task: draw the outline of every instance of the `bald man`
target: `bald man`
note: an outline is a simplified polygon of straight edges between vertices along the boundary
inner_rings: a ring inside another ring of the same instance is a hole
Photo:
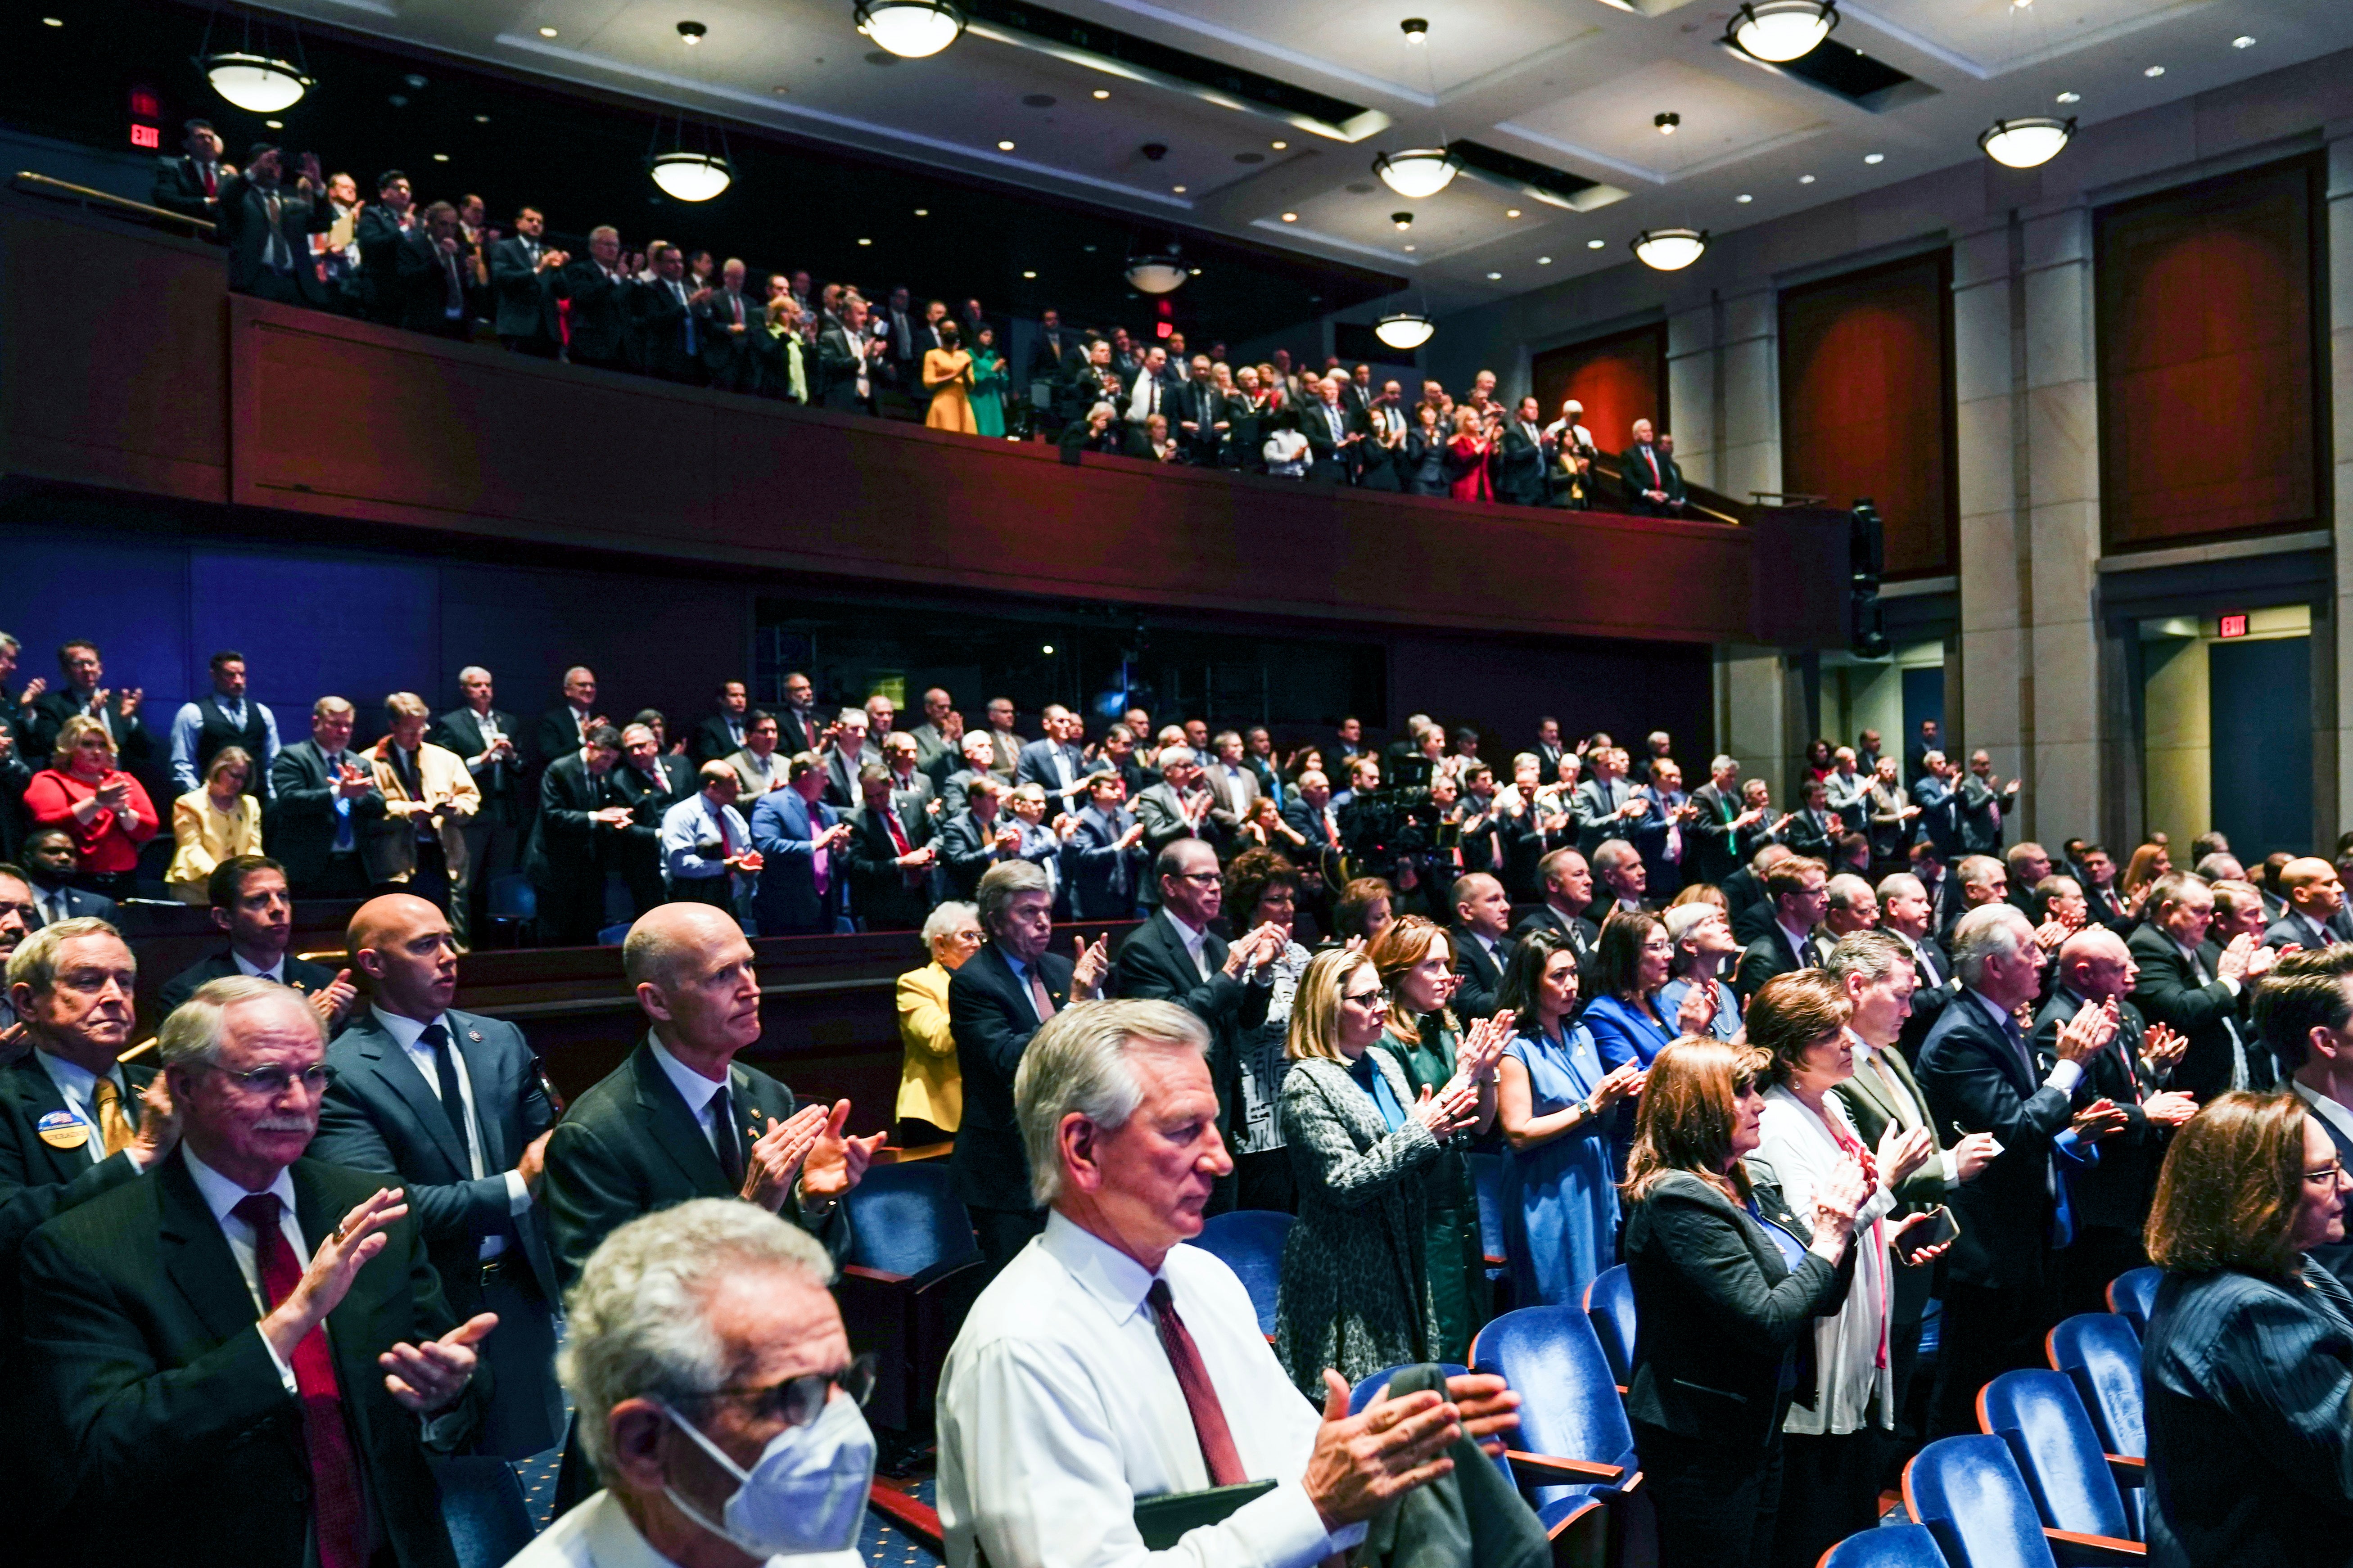
[[[2337,869],[2331,861],[2315,856],[2291,859],[2279,872],[2279,884],[2286,903],[2281,916],[2264,933],[2265,945],[2277,949],[2295,947],[2314,951],[2331,945],[2337,939],[2329,925],[2344,908],[2344,889]]]
[[[761,998],[751,945],[732,916],[710,904],[670,903],[639,917],[624,942],[625,972],[648,1022],[648,1031],[620,1068],[573,1100],[546,1151],[546,1205],[556,1271],[567,1287],[605,1237],[626,1221],[691,1198],[736,1196],[786,1215],[826,1242],[837,1258],[847,1252],[850,1232],[839,1201],[854,1188],[884,1136],[848,1137],[849,1100],[801,1107],[786,1085],[733,1058],[759,1039]]]
[[[461,1321],[485,1310],[498,1314],[500,1326],[480,1347],[494,1373],[481,1449],[515,1459],[547,1450],[563,1434],[561,1397],[553,1376],[554,1314],[560,1297],[537,1199],[554,1111],[531,1048],[512,1023],[454,1010],[458,955],[450,924],[438,906],[411,894],[389,894],[364,903],[346,928],[348,963],[368,982],[369,999],[327,1051],[335,1077],[324,1096],[311,1159],[381,1173],[404,1189],[452,1310]]]

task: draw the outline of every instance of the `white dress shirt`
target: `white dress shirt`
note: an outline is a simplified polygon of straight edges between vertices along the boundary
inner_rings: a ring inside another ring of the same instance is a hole
[[[561,1517],[506,1564],[506,1568],[676,1568],[674,1560],[656,1551],[638,1530],[618,1500],[608,1491],[599,1490]],[[766,1568],[866,1568],[856,1550],[773,1556],[765,1560]]]
[[[285,957],[283,953],[274,964],[267,968],[256,966],[232,949],[231,958],[240,975],[269,979],[281,984],[287,984],[284,973]]]
[[[231,1212],[248,1194],[246,1189],[209,1167],[183,1143],[182,1152],[187,1169],[206,1204],[220,1226],[256,1308],[256,1331],[270,1309],[261,1287],[258,1268],[256,1234],[247,1222]],[[268,1190],[280,1200],[280,1226],[298,1267],[307,1268],[311,1254],[296,1213],[296,1196],[288,1169],[281,1167]],[[290,1396],[298,1393],[295,1372],[265,1335],[264,1343]]]
[[[1162,911],[1164,917],[1179,937],[1184,948],[1203,980],[1208,980],[1211,973],[1206,957],[1205,945],[1208,933],[1206,928],[1196,930],[1165,908]]]
[[[649,1042],[656,1060],[666,1077],[685,1100],[688,1109],[716,1154],[718,1148],[712,1115],[712,1102],[725,1082],[709,1079],[680,1061],[655,1038],[649,1035]]]
[[[1301,1482],[1321,1424],[1320,1413],[1291,1385],[1262,1333],[1244,1287],[1223,1262],[1198,1247],[1177,1246],[1158,1273],[1198,1349],[1248,1475],[1279,1484],[1218,1523],[1189,1531],[1168,1552],[1148,1553],[1132,1521],[1135,1499],[1205,1489],[1211,1483],[1191,1416],[1145,1299],[1155,1279],[1136,1261],[1057,1213],[976,1300],[946,1360],[939,1394],[939,1505],[949,1564],[971,1568],[983,1550],[991,1564],[1026,1568],[1303,1568],[1362,1541],[1362,1524],[1327,1534]]]
[[[445,1015],[436,1019],[447,1033],[451,1064],[462,1103],[470,1177],[479,1180],[487,1174],[479,1115],[470,1078],[457,1031]],[[391,1036],[414,1066],[438,1101],[441,1093],[436,1053],[420,1040],[427,1025],[405,1016],[392,1015],[372,1005],[371,1010],[379,1027]],[[532,1195],[519,1170],[504,1172],[510,1215],[520,1215],[532,1208]],[[507,1238],[493,1234],[482,1239],[480,1255],[485,1260],[504,1250]]]

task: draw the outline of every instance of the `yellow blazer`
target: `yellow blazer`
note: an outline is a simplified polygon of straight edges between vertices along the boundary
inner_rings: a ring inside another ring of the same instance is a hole
[[[225,816],[214,807],[208,794],[202,786],[174,800],[172,824],[175,850],[166,874],[166,883],[176,888],[192,888],[202,894],[211,871],[224,860],[240,855],[262,853],[259,799],[251,795],[239,795],[235,812]]]
[[[951,1132],[959,1127],[963,1097],[959,1060],[951,1033],[947,1001],[950,973],[936,961],[900,977],[896,987],[896,1005],[903,1050],[902,1074],[895,1111],[900,1118],[918,1118]]]
[[[467,858],[460,824],[480,811],[480,795],[462,758],[449,750],[425,742],[418,746],[415,763],[425,800],[448,805],[438,833],[452,886],[467,886]],[[416,872],[416,836],[405,812],[389,808],[411,800],[390,760],[391,741],[387,736],[371,752],[373,777],[388,807],[385,820],[368,838],[363,853],[369,877],[375,882],[407,881]]]

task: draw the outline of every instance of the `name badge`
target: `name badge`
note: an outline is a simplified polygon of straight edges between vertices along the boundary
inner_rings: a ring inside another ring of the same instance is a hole
[[[60,1110],[45,1114],[37,1124],[37,1134],[45,1144],[62,1150],[78,1148],[85,1145],[89,1136],[89,1129],[69,1111]]]

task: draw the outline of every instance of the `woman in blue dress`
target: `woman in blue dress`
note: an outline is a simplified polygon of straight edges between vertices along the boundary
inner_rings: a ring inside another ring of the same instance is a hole
[[[1631,1061],[1644,1070],[1663,1047],[1683,1035],[1707,1036],[1715,1008],[1713,992],[1695,989],[1685,994],[1677,1011],[1666,1011],[1659,996],[1670,978],[1675,947],[1661,920],[1646,912],[1613,912],[1603,926],[1594,959],[1593,979],[1596,994],[1580,1019],[1591,1032],[1603,1063],[1611,1068]]]
[[[1589,1031],[1573,1022],[1578,990],[1577,957],[1562,936],[1546,930],[1522,938],[1510,957],[1499,992],[1499,1006],[1512,1008],[1522,1032],[1505,1049],[1497,1083],[1497,1120],[1511,1147],[1504,1169],[1504,1219],[1517,1303],[1581,1306],[1586,1286],[1614,1262],[1619,1211],[1610,1131],[1614,1107],[1640,1090],[1643,1069],[1630,1062],[1605,1070]]]

